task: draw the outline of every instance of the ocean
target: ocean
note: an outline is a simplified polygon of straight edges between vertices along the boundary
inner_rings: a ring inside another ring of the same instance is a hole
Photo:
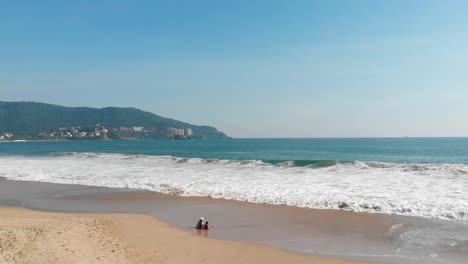
[[[253,202],[323,209],[336,209],[360,212],[392,214],[461,221],[468,221],[468,138],[371,138],[325,139],[242,139],[174,141],[166,140],[118,141],[0,142],[0,176],[11,180],[48,182],[139,189],[189,196],[204,196]]]

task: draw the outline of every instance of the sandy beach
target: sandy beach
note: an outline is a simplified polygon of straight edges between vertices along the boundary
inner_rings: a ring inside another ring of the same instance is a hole
[[[186,197],[129,189],[118,189],[90,186],[4,180],[0,179],[0,263],[286,263],[381,263],[414,264],[465,263],[468,252],[464,238],[467,229],[465,223],[381,214],[356,213],[339,210],[322,210],[275,205],[260,204],[203,197]],[[216,229],[198,233],[194,227],[199,216],[204,216]],[[449,239],[446,234],[457,234],[461,239]],[[408,243],[401,237],[408,237],[412,242]],[[425,235],[430,233],[430,241]]]
[[[285,263],[321,263],[326,264],[363,263],[323,257],[304,256],[252,243],[220,240],[207,238],[205,232],[191,233],[170,225],[150,216],[131,214],[75,214],[42,212],[18,208],[0,208],[0,263],[155,263]]]

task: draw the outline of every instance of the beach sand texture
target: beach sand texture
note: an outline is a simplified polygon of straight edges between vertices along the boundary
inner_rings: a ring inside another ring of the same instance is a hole
[[[320,263],[326,264],[353,263],[363,263],[330,258],[304,256],[252,243],[219,240],[208,238],[203,235],[184,231],[150,216],[130,214],[74,214],[41,212],[18,208],[0,208],[0,263],[33,263],[38,264],[45,263],[49,264],[54,263],[208,263]]]

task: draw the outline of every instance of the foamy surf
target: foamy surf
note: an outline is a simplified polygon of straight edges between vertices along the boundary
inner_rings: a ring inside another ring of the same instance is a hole
[[[35,181],[139,189],[189,196],[205,196],[253,202],[325,209],[337,209],[361,212],[393,214],[434,218],[468,220],[468,201],[466,197],[468,186],[468,164],[395,163],[387,162],[322,162],[298,167],[293,161],[289,162],[270,163],[257,160],[226,160],[143,155],[87,153],[65,153],[52,156],[0,156],[0,176],[12,180]]]

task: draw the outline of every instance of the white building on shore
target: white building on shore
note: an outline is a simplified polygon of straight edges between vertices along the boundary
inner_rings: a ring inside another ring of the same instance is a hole
[[[4,134],[0,134],[0,140],[2,141],[6,140],[10,140],[12,139],[14,135],[11,133],[2,133]]]
[[[168,128],[168,135],[171,136],[185,136],[185,130],[183,129],[174,128],[170,127],[172,128]]]

